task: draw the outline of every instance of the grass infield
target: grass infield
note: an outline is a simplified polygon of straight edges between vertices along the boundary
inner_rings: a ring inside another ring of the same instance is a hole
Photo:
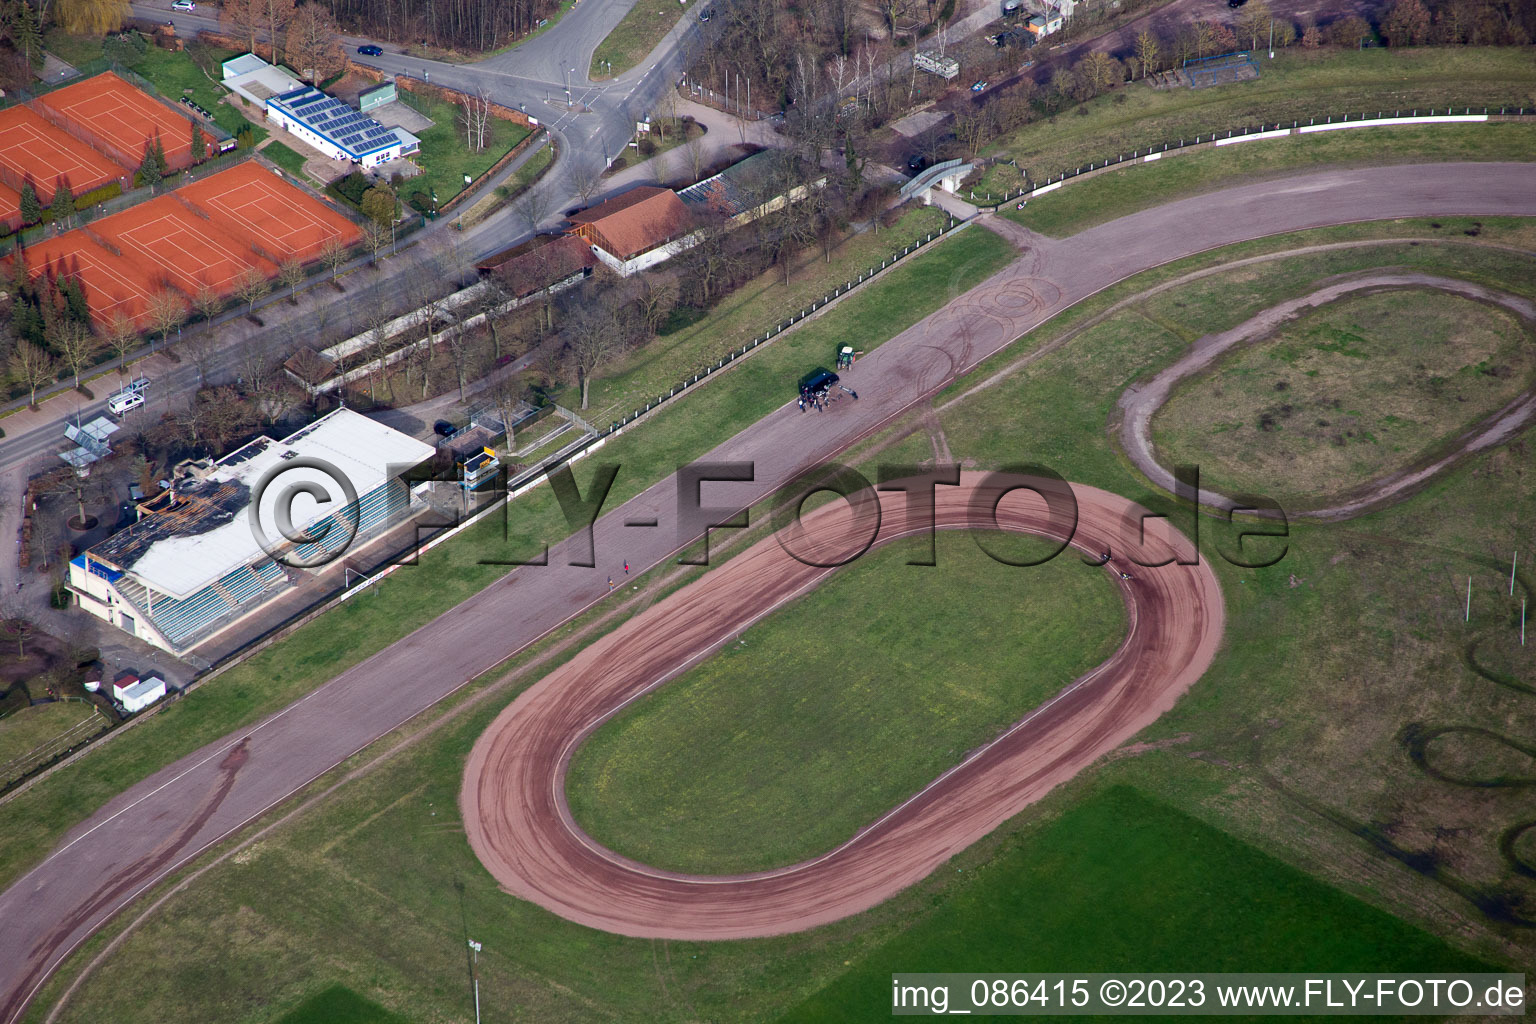
[[[624,855],[666,870],[718,874],[761,870],[807,859],[846,840],[1114,652],[1125,632],[1125,608],[1106,578],[1067,553],[1040,566],[1017,569],[992,560],[967,533],[942,532],[935,541],[936,566],[909,565],[928,556],[927,539],[899,540],[865,555],[810,593],[741,634],[740,642],[658,690],[600,728],[576,753],[566,785],[576,819],[594,838]],[[1018,549],[1041,558],[1050,548],[1041,541]]]
[[[1200,464],[1204,484],[1226,493],[1265,493],[1287,504],[1324,500],[1411,464],[1509,402],[1536,382],[1536,345],[1518,318],[1505,309],[1430,289],[1396,290],[1343,298],[1287,324],[1269,338],[1232,351],[1205,374],[1186,379],[1152,420],[1153,439],[1164,465]]]

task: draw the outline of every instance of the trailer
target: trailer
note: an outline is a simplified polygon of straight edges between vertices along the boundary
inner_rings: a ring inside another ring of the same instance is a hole
[[[956,78],[960,72],[960,65],[954,58],[943,56],[933,51],[921,51],[914,56],[914,63],[919,69],[924,70],[949,80]]]

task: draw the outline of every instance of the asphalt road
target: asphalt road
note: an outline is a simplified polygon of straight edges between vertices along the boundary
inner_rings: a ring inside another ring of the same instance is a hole
[[[355,752],[611,593],[605,581],[626,561],[640,571],[660,563],[704,531],[698,520],[679,517],[679,480],[671,476],[597,520],[592,533],[597,566],[585,569],[568,564],[587,550],[584,534],[552,545],[548,567],[523,567],[275,715],[209,745],[125,791],[74,829],[51,854],[0,896],[0,1021],[13,1022],[59,962],[140,893]],[[848,380],[862,398],[838,401],[826,413],[797,413],[787,379],[785,406],[707,454],[709,462],[748,461],[754,470],[751,482],[704,482],[696,491],[703,505],[733,510],[755,503],[816,463],[828,460],[1057,312],[1132,274],[1209,248],[1272,234],[1347,222],[1421,216],[1536,216],[1536,164],[1448,164],[1315,172],[1229,189],[1128,216],[1057,242],[1006,226],[1026,247],[1015,263],[861,359]],[[653,519],[656,527],[627,525]]]

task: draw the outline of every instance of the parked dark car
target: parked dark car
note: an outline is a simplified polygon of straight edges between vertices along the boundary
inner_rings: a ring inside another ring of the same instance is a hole
[[[445,437],[450,437],[457,432],[457,428],[449,421],[445,420],[439,420],[434,423],[434,432],[440,436]]]
[[[357,47],[357,54],[371,56],[379,56],[383,54],[382,47],[374,44],[367,44]]]

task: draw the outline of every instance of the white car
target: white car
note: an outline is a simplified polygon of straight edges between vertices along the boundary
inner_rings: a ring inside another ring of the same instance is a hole
[[[190,12],[196,10],[196,5],[195,0],[176,0],[172,5],[172,10],[180,12]]]

